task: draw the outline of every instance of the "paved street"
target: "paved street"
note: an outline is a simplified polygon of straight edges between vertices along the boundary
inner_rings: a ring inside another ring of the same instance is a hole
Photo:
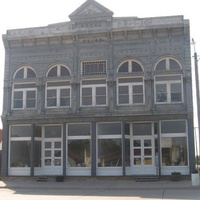
[[[175,182],[167,181],[149,182],[147,183],[131,181],[72,181],[58,182],[50,181],[46,182],[26,181],[8,181],[4,182],[0,181],[0,196],[1,200],[28,200],[38,199],[41,200],[63,200],[61,199],[70,200],[124,200],[137,200],[141,199],[146,200],[177,200],[181,199],[186,200],[194,200],[200,199],[200,186],[191,186],[190,181],[185,181]]]

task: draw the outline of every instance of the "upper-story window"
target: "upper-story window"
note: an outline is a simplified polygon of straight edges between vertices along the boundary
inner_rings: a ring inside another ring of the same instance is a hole
[[[118,97],[117,99],[118,105],[127,105],[144,104],[144,75],[142,66],[137,62],[133,60],[127,60],[120,65],[118,69],[117,88],[117,93]]]
[[[13,79],[23,79],[32,78],[36,78],[36,74],[35,74],[34,70],[29,67],[24,67],[22,68],[21,68],[15,72]]]
[[[165,103],[178,103],[183,102],[183,86],[182,75],[181,66],[177,60],[170,58],[163,58],[165,59],[160,60],[155,67],[155,102],[160,104]]]
[[[13,77],[12,94],[12,109],[32,109],[36,108],[36,97],[37,93],[36,84],[36,76],[35,72],[32,68],[28,67],[22,67],[15,72]]]
[[[56,65],[52,67],[51,67],[49,71],[47,72],[46,91],[46,106],[47,108],[60,107],[67,107],[71,106],[71,92],[70,77],[70,73],[69,69],[65,66],[61,65]]]
[[[81,105],[84,106],[105,106],[107,103],[107,97],[106,99],[107,93],[107,88],[106,79],[96,79],[92,80],[82,80],[81,89]]]
[[[107,64],[107,62],[105,61],[85,61],[80,64],[82,64],[81,67],[81,71],[82,69],[81,74],[84,75],[99,75],[106,74]]]

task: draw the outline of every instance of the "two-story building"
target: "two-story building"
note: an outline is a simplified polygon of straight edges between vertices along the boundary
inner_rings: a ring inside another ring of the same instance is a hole
[[[52,175],[75,176],[117,176],[152,175],[168,175],[175,170],[187,175],[194,169],[194,146],[191,65],[190,42],[190,28],[189,21],[182,16],[172,16],[147,18],[127,17],[114,17],[113,12],[93,0],[87,0],[69,16],[69,21],[41,27],[9,30],[3,36],[5,51],[4,101],[2,117],[3,127],[3,151],[2,176],[35,176]]]

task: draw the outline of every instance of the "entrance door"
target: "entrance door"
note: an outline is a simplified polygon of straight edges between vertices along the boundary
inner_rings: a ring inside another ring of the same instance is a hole
[[[137,175],[138,174],[153,174],[155,173],[154,149],[154,140],[150,137],[142,138],[138,137],[133,139],[132,147],[133,147],[132,155],[133,173],[133,174]]]
[[[44,150],[43,165],[45,169],[45,171],[44,169],[46,175],[61,175],[62,173],[62,143],[60,139],[46,139],[44,142]]]

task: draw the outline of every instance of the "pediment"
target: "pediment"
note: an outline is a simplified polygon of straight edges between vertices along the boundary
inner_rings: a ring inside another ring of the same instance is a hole
[[[108,18],[113,16],[113,12],[108,9],[94,0],[88,0],[84,3],[72,13],[69,15],[69,19],[70,17],[71,21],[75,20],[81,20],[95,18],[101,17],[102,20],[102,17]]]

